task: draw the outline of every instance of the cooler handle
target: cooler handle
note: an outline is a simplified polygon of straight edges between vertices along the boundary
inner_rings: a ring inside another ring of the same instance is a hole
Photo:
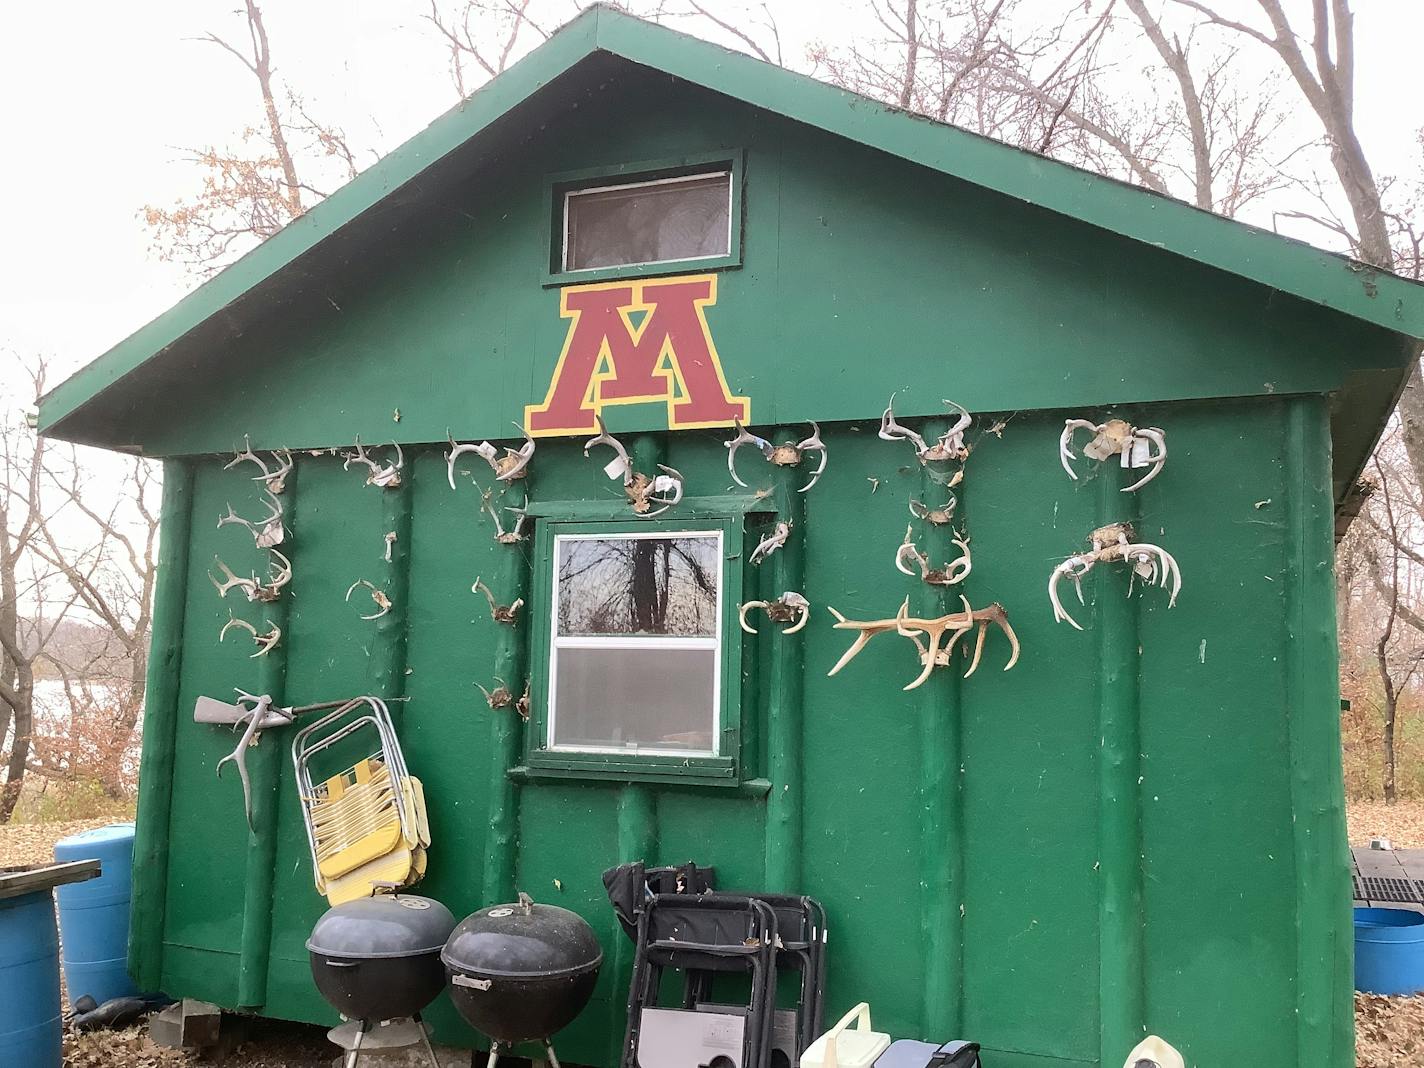
[[[827,1032],[823,1068],[839,1068],[837,1054],[837,1037],[848,1028],[854,1018],[857,1023],[857,1031],[871,1031],[870,1008],[868,1002],[861,1002],[850,1010]]]

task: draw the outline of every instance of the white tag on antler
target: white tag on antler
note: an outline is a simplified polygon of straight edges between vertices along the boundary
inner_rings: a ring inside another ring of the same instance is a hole
[[[1152,443],[1144,437],[1136,437],[1133,441],[1130,454],[1130,467],[1139,468],[1149,466],[1154,462],[1151,455]]]
[[[622,481],[625,476],[625,461],[620,457],[616,456],[603,469],[607,477],[611,480],[617,480]]]

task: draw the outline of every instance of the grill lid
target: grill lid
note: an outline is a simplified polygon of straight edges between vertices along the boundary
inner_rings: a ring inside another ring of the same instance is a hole
[[[343,903],[328,910],[317,922],[306,945],[310,952],[332,957],[351,959],[373,959],[412,956],[440,950],[455,925],[454,917],[444,905],[430,898],[405,894],[384,894]]]
[[[534,903],[521,893],[521,902],[485,908],[464,919],[453,931],[442,953],[442,960],[450,971],[472,976],[537,979],[573,975],[600,967],[603,952],[590,925],[574,912],[555,906]]]

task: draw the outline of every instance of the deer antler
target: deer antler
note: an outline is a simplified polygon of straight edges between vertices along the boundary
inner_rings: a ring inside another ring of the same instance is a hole
[[[235,617],[230,611],[230,620],[220,629],[219,642],[224,641],[227,633],[234,627],[248,631],[251,635],[258,649],[248,658],[257,658],[267,655],[279,642],[282,636],[282,630],[274,623],[269,621],[269,629],[267,634],[260,634],[255,626],[248,621]]]
[[[493,620],[498,623],[513,625],[516,621],[517,613],[524,603],[523,597],[515,600],[512,604],[505,606],[498,603],[490,587],[477,577],[471,588],[473,593],[481,593],[485,596],[489,604]]]
[[[383,488],[397,488],[401,483],[400,473],[404,465],[403,451],[399,443],[392,441],[391,446],[395,449],[396,457],[394,463],[380,464],[371,458],[357,436],[355,440],[354,451],[345,454],[343,469],[348,469],[353,462],[361,463],[371,471],[366,480],[366,485],[373,485]]]
[[[229,502],[227,514],[220,517],[217,524],[218,528],[228,525],[235,524],[244,526],[254,538],[257,548],[270,548],[282,543],[285,537],[285,531],[282,523],[283,507],[280,500],[268,488],[262,491],[267,500],[268,515],[255,521],[250,521],[238,516]]]
[[[855,640],[827,674],[832,677],[856,656],[875,635],[893,630],[912,641],[917,649],[922,667],[921,673],[902,689],[908,691],[923,685],[936,666],[946,666],[950,661],[956,643],[978,623],[980,631],[972,661],[965,677],[971,676],[978,666],[988,626],[991,622],[1003,629],[1011,644],[1011,657],[1003,670],[1008,671],[1018,662],[1021,645],[1008,623],[1006,611],[997,603],[978,611],[973,610],[967,599],[962,596],[963,614],[951,613],[931,619],[908,616],[909,600],[907,596],[894,618],[865,621],[848,620],[834,608],[829,609],[836,619],[835,629],[847,629],[859,632]],[[922,634],[929,639],[928,645],[920,639]]]
[[[951,561],[942,569],[931,568],[928,557],[917,548],[912,539],[913,526],[909,525],[903,542],[898,548],[895,559],[895,567],[901,572],[908,575],[915,574],[906,564],[907,559],[914,561],[924,582],[932,585],[949,586],[963,581],[972,571],[972,561],[967,537],[956,534],[951,540],[961,551],[961,556]]]
[[[361,619],[368,621],[378,619],[387,614],[392,609],[392,603],[387,595],[383,591],[367,580],[359,579],[346,590],[345,599],[348,603],[352,594],[358,587],[365,587],[370,591],[370,595],[378,610],[371,614],[361,615]]]

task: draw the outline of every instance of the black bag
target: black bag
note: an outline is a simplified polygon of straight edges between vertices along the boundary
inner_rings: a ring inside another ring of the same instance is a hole
[[[603,884],[620,925],[630,939],[636,942],[638,917],[647,898],[655,894],[703,894],[715,889],[715,868],[701,867],[690,861],[682,865],[646,869],[643,860],[608,868],[602,875]]]
[[[980,1046],[976,1042],[954,1041],[942,1044],[912,1040],[896,1040],[876,1060],[873,1068],[982,1068],[979,1056]]]

